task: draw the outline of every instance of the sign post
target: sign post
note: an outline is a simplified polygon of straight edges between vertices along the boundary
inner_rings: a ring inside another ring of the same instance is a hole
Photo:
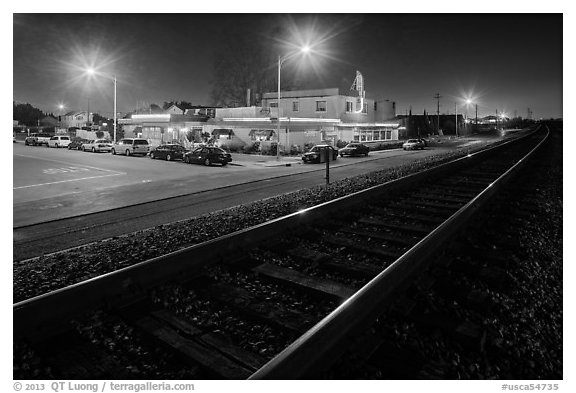
[[[328,190],[329,182],[330,182],[329,175],[329,171],[330,153],[330,149],[327,145],[324,149],[325,151],[326,170],[326,176],[325,174],[326,184],[326,190]]]

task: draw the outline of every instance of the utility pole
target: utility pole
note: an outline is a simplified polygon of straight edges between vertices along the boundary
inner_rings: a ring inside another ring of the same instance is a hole
[[[433,97],[437,99],[437,133],[439,136],[439,100],[441,97],[439,93],[436,93]]]
[[[478,125],[478,104],[476,104],[475,107],[475,124]]]
[[[457,108],[457,103],[453,104],[455,105],[455,134],[457,138],[458,136],[458,125]]]

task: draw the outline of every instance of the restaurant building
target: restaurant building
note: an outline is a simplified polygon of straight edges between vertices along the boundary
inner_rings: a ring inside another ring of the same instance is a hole
[[[196,142],[210,142],[233,149],[246,149],[258,142],[259,146],[265,147],[279,141],[281,151],[295,150],[301,151],[307,146],[323,142],[336,145],[338,141],[343,142],[359,141],[371,145],[398,140],[399,123],[395,118],[395,103],[388,100],[378,101],[366,98],[362,89],[345,91],[335,88],[324,89],[289,91],[280,91],[280,101],[277,93],[264,93],[259,106],[231,108],[213,108],[208,115],[199,115],[194,112],[179,113],[173,110],[169,113],[155,114],[135,114],[129,119],[121,119],[125,136],[130,137],[130,133],[148,139],[152,145],[175,142],[187,145]]]

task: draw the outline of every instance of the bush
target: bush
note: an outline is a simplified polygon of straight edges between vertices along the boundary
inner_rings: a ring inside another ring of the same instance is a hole
[[[276,154],[277,156],[278,143],[276,142],[272,142],[269,147],[268,149],[264,150],[264,147],[262,150],[262,154],[275,156]]]
[[[300,146],[298,145],[292,145],[290,148],[290,155],[296,155],[300,154]]]
[[[254,154],[260,152],[261,149],[259,140],[250,145],[244,146],[242,147],[242,151],[247,154]]]
[[[345,147],[349,142],[344,141],[340,140],[339,139],[336,143],[336,147],[340,149],[341,148]]]

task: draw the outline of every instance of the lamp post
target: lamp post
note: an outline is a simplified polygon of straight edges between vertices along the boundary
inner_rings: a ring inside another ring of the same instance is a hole
[[[113,76],[114,88],[114,113],[113,117],[114,121],[114,133],[113,140],[114,144],[116,142],[117,124],[117,79],[116,75]],[[92,75],[96,74],[96,70],[92,68],[88,68],[87,70],[86,68],[86,73],[91,76]],[[89,113],[88,116],[89,118]]]
[[[278,85],[277,98],[278,98],[277,105],[277,138],[278,142],[277,143],[277,160],[279,160],[280,138],[280,111],[281,89],[281,67],[284,61],[293,56],[298,52],[293,52],[283,56],[278,55]],[[304,53],[308,53],[311,49],[307,46],[305,46],[300,49],[300,52]]]
[[[58,124],[60,129],[62,126],[61,118],[62,114],[62,111],[64,107],[63,103],[58,105],[59,111],[59,122]]]
[[[287,58],[285,57],[281,57],[279,54],[278,59],[278,89],[277,94],[278,92],[277,109],[277,140],[278,138],[277,147],[277,160],[279,160],[280,138],[280,110],[281,88],[281,68],[282,62]]]
[[[471,99],[467,99],[466,102],[466,111],[465,118],[467,121],[467,114],[469,106],[472,102]]]
[[[115,74],[114,76],[114,124],[113,128],[114,134],[113,139],[113,143],[116,143],[117,122],[117,79]]]

